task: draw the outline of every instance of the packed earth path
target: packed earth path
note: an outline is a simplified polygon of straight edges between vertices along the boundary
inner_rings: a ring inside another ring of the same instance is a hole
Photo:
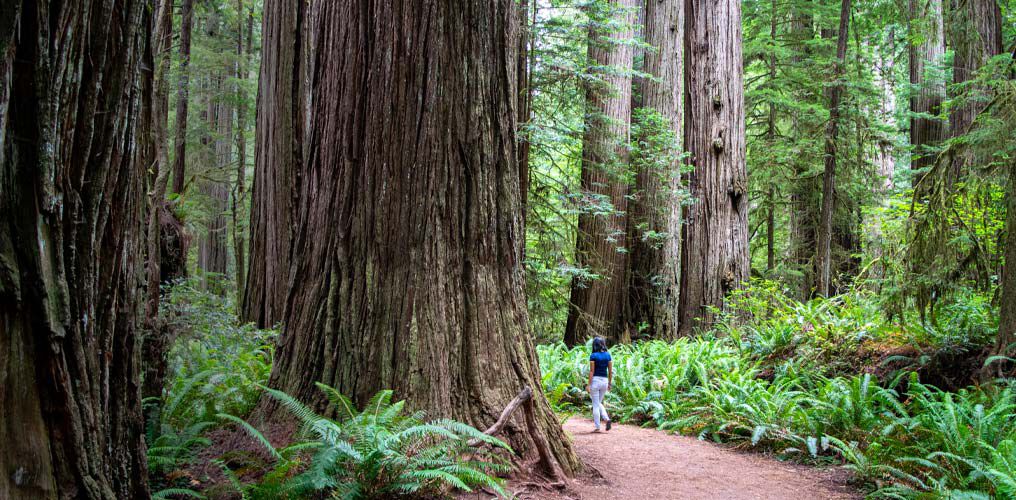
[[[509,488],[521,499],[588,499],[592,500],[623,499],[651,500],[678,499],[726,500],[745,499],[791,499],[795,500],[863,498],[863,494],[849,484],[850,474],[841,468],[821,468],[784,462],[759,453],[744,452],[691,437],[676,435],[657,430],[627,425],[614,425],[611,431],[594,433],[590,418],[572,417],[563,426],[573,438],[575,449],[590,471],[574,479],[567,491],[557,493],[521,488]]]

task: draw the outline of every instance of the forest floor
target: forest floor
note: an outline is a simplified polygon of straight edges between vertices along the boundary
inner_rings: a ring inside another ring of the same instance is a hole
[[[575,479],[568,490],[561,492],[527,489],[519,485],[508,485],[521,499],[555,500],[576,499],[602,500],[615,499],[658,500],[671,499],[717,500],[764,499],[769,500],[852,499],[863,498],[863,494],[850,484],[850,473],[840,468],[820,468],[780,461],[759,453],[745,452],[690,437],[670,434],[658,430],[626,425],[614,425],[610,432],[593,433],[593,422],[589,418],[572,417],[563,426],[572,435],[577,453],[591,470]]]

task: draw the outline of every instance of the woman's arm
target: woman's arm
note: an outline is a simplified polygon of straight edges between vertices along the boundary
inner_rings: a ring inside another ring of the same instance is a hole
[[[594,375],[595,367],[595,361],[590,361],[589,364],[589,374],[587,386],[587,392],[591,392],[591,386]]]
[[[612,385],[613,373],[613,364],[612,360],[608,362],[608,382],[607,391],[609,391]]]

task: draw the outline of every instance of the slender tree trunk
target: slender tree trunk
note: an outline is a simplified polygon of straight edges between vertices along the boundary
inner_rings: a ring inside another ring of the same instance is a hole
[[[741,7],[738,0],[689,0],[686,4],[686,93],[685,146],[694,170],[689,177],[689,189],[695,203],[689,207],[684,228],[685,238],[682,248],[683,271],[680,295],[680,327],[682,334],[690,334],[695,327],[708,328],[714,321],[713,308],[723,309],[726,295],[748,280],[750,267],[748,244],[748,195],[745,159],[745,133],[742,56]]]
[[[896,83],[894,70],[896,49],[895,31],[888,34],[887,47],[875,49],[878,59],[873,72],[873,80],[880,93],[879,109],[873,111],[886,131],[895,128],[896,103],[895,92]],[[884,209],[888,203],[889,195],[894,188],[895,162],[893,143],[890,137],[877,136],[871,151],[871,162],[876,166],[876,175],[872,189],[878,208]],[[885,276],[885,267],[881,261],[883,254],[883,230],[881,224],[882,215],[877,213],[864,224],[867,228],[867,251],[874,260],[871,268],[870,277],[876,280],[875,289],[881,288],[879,281]]]
[[[173,192],[182,195],[185,188],[186,144],[188,113],[189,87],[189,70],[193,13],[193,0],[181,0],[181,20],[179,41],[180,61],[177,90],[176,111],[176,124]]]
[[[776,203],[774,187],[771,183],[766,192],[767,204],[766,232],[767,266],[767,272],[771,275],[775,268],[775,207]],[[774,146],[776,141],[777,129],[777,114],[775,99],[770,99],[768,105],[766,138],[769,145]],[[770,24],[770,39],[775,45],[777,38],[777,29],[778,21],[776,0],[773,0],[771,5]],[[777,75],[777,65],[776,50],[774,49],[769,57],[768,66],[770,82],[775,82]]]
[[[840,116],[841,112],[840,107],[842,95],[845,86],[843,82],[850,16],[850,0],[842,0],[838,35],[836,59],[834,70],[834,83],[830,88],[830,116],[826,131],[822,207],[818,236],[818,245],[816,255],[816,294],[825,297],[829,296],[831,287],[831,247],[833,228],[833,214],[835,206],[835,179],[837,159],[837,145]]]
[[[315,43],[324,54],[314,72],[308,159],[304,177],[292,280],[285,323],[269,384],[322,409],[326,400],[313,384],[319,380],[363,403],[380,389],[390,388],[410,406],[486,428],[525,385],[534,389],[533,428],[513,420],[504,435],[522,456],[534,456],[534,440],[550,443],[552,456],[567,473],[581,467],[542,392],[524,297],[520,181],[516,138],[518,21],[513,0],[442,0],[427,4],[360,1],[314,3]],[[290,46],[300,34],[291,31],[278,42]],[[271,417],[275,406],[266,401],[261,410]],[[287,75],[292,67],[279,67]]]
[[[295,234],[300,180],[304,172],[303,147],[306,135],[305,90],[302,79],[310,60],[304,49],[304,38],[308,38],[307,2],[296,0],[266,0],[264,8],[262,62],[260,72],[255,134],[255,167],[251,197],[250,247],[247,279],[241,311],[241,320],[254,322],[261,327],[270,327],[284,320],[289,283],[291,257]]]
[[[993,57],[1002,53],[1003,48],[1001,11],[996,0],[953,0],[952,16],[949,25],[954,56],[953,63],[953,85],[963,84],[974,79],[979,68],[983,66]],[[949,118],[949,125],[953,138],[967,133],[974,120],[990,99],[984,96],[989,90],[979,86],[975,86],[964,90],[964,97],[958,105],[952,108]],[[970,164],[975,160],[969,152],[954,155],[946,181],[951,184],[963,178]]]
[[[236,53],[237,57],[235,65],[237,106],[236,113],[236,127],[235,131],[237,155],[236,183],[232,194],[231,221],[233,236],[238,308],[242,303],[246,278],[246,243],[240,215],[244,208],[246,193],[246,133],[247,129],[246,110],[246,96],[244,86],[247,75],[251,47],[253,15],[247,16],[246,49],[245,55],[244,26],[244,0],[237,0],[237,10],[238,14],[237,27]]]
[[[161,221],[167,216],[172,217],[166,204],[165,199],[171,168],[168,152],[168,114],[169,106],[168,75],[170,67],[170,49],[172,45],[173,13],[173,0],[161,0],[155,14],[156,23],[152,38],[152,53],[156,68],[154,79],[154,93],[152,109],[152,140],[156,165],[153,185],[149,191],[146,250],[147,276],[143,350],[145,362],[142,392],[142,398],[161,397],[166,364],[165,355],[168,342],[159,320],[159,311],[163,255],[161,251],[163,226]]]
[[[795,178],[791,188],[790,200],[791,250],[794,265],[802,277],[798,284],[798,299],[805,299],[811,295],[814,287],[814,262],[817,229],[820,216],[820,198],[816,195],[822,191],[818,180],[808,174],[810,166],[806,160],[796,159],[793,165]],[[793,13],[791,37],[798,51],[791,58],[791,65],[800,65],[811,52],[806,43],[814,37],[814,29],[810,13],[795,9]],[[792,123],[792,134],[795,141],[801,140],[803,136],[801,118],[795,115],[791,117]]]
[[[909,58],[909,74],[912,87],[910,102],[912,116],[910,120],[910,141],[913,148],[911,169],[925,171],[934,163],[937,148],[946,136],[947,123],[938,118],[946,95],[946,86],[942,68],[946,50],[942,0],[909,0],[910,29],[919,31],[910,35]],[[923,172],[914,179],[916,196],[923,197],[928,193],[927,185],[921,183]]]
[[[150,42],[152,26],[148,1],[54,2],[39,0],[6,2],[0,12],[0,220],[0,382],[0,499],[111,498],[144,498],[148,496],[140,398],[140,315],[143,302],[146,171],[152,161],[148,125],[140,117],[151,116],[152,95]]]
[[[628,184],[625,180],[628,160],[628,145],[630,129],[633,49],[627,42],[631,40],[638,0],[610,0],[606,5],[607,15],[594,11],[588,41],[588,59],[593,66],[606,70],[596,70],[599,81],[590,84],[586,90],[585,130],[583,138],[581,185],[585,206],[579,215],[575,257],[579,266],[598,276],[594,279],[575,278],[572,283],[570,306],[564,339],[567,345],[576,345],[595,335],[605,336],[614,341],[623,341],[629,338],[624,329],[624,314],[627,284],[626,278],[627,254],[623,249],[626,230]],[[608,33],[602,31],[608,16],[622,27]]]
[[[654,135],[665,131],[672,135],[669,144],[653,144],[650,148],[660,147],[662,151],[652,150],[652,154],[667,158],[666,165],[656,161],[636,161],[635,190],[629,218],[630,278],[629,303],[629,328],[636,329],[640,324],[648,327],[647,334],[653,338],[674,339],[678,333],[678,305],[680,289],[681,223],[681,179],[680,164],[684,87],[683,70],[684,0],[646,0],[644,4],[645,42],[655,48],[644,52],[644,72],[655,78],[642,80],[640,89],[644,106],[664,121],[662,131],[650,130]]]

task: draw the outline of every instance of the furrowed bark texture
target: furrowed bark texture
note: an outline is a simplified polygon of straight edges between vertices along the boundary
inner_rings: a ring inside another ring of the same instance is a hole
[[[829,90],[830,116],[826,129],[822,205],[818,236],[818,244],[816,254],[816,294],[825,297],[830,295],[832,274],[831,269],[833,231],[833,217],[835,210],[835,178],[837,162],[837,143],[841,112],[840,105],[844,88],[843,82],[850,16],[850,0],[842,0],[839,27],[837,39],[837,50],[834,71],[834,81]],[[843,231],[839,234],[852,232]]]
[[[151,91],[143,92],[141,60],[146,56],[152,30],[148,1],[80,1],[70,2],[29,1],[5,2],[0,9],[0,160],[0,310],[0,474],[0,499],[84,498],[95,499],[144,498],[148,496],[139,384],[140,363],[139,318],[143,287],[146,161],[143,150],[148,130],[138,119],[151,105]]]
[[[673,158],[669,165],[636,170],[635,190],[628,223],[630,240],[629,293],[629,328],[635,330],[638,325],[647,325],[649,338],[676,339],[678,332],[678,304],[680,288],[681,234],[681,179],[679,158],[681,150],[684,87],[683,66],[684,0],[647,0],[644,4],[645,42],[656,49],[644,52],[644,71],[656,79],[642,79],[641,86],[643,105],[667,121],[675,141],[664,153]]]
[[[953,84],[962,84],[976,78],[978,69],[985,65],[991,58],[1002,53],[1003,48],[1001,11],[996,0],[953,0],[952,18],[950,20],[951,41],[954,52],[953,71]],[[952,109],[949,118],[949,126],[953,137],[967,133],[974,120],[990,100],[990,96],[986,96],[989,90],[978,86],[960,90],[967,96],[959,105]],[[951,164],[947,180],[950,184],[964,178],[966,169],[977,160],[969,151],[955,156]]]
[[[296,232],[296,221],[299,198],[299,184],[303,171],[303,147],[305,140],[305,86],[301,84],[301,77],[309,61],[304,46],[305,31],[309,31],[305,2],[300,0],[266,0],[262,31],[263,47],[257,106],[255,141],[255,168],[251,197],[251,212],[248,273],[241,310],[241,320],[254,322],[260,327],[271,327],[283,320],[288,292],[292,247]]]
[[[160,291],[163,255],[161,251],[163,226],[161,221],[166,217],[172,217],[171,209],[164,203],[171,169],[168,156],[168,74],[170,66],[169,50],[172,45],[173,0],[162,0],[155,12],[155,28],[152,41],[152,56],[156,69],[153,79],[152,132],[150,136],[156,165],[153,185],[149,191],[146,249],[146,298],[143,347],[144,370],[142,398],[161,396],[166,366],[165,352],[168,347],[168,339],[159,322]],[[165,256],[172,259],[172,253]]]
[[[172,191],[182,195],[185,187],[186,153],[186,140],[188,116],[189,90],[189,69],[193,15],[193,0],[181,0],[181,20],[179,42],[180,59],[176,103],[176,117],[175,152]]]
[[[364,403],[379,389],[390,388],[413,407],[487,428],[523,386],[533,387],[538,435],[531,435],[519,416],[505,429],[505,437],[522,456],[535,456],[533,440],[545,437],[566,473],[581,467],[541,390],[539,369],[529,329],[524,291],[522,210],[516,136],[518,26],[514,0],[444,0],[413,3],[360,1],[315,3],[313,37],[322,57],[317,61],[310,111],[309,161],[304,176],[291,293],[270,384],[323,410],[326,400],[313,384],[319,380]],[[270,418],[278,408],[266,401],[262,409]]]
[[[605,18],[591,24],[588,43],[588,58],[600,80],[587,86],[581,173],[581,188],[586,208],[579,214],[576,248],[576,258],[578,265],[597,275],[597,279],[574,278],[572,283],[570,305],[564,340],[567,345],[581,344],[594,335],[605,336],[613,342],[631,340],[626,331],[624,317],[627,283],[627,253],[618,249],[625,246],[628,184],[625,180],[628,158],[628,145],[630,128],[633,50],[630,44],[618,43],[631,40],[638,0],[612,0],[608,2],[609,16],[622,27],[607,33],[601,32]]]
[[[911,162],[911,169],[926,169],[931,166],[935,158],[935,149],[947,136],[947,123],[943,120],[935,118],[939,115],[946,96],[946,85],[942,67],[945,54],[945,38],[942,0],[909,0],[910,29],[919,31],[909,36],[909,73],[911,85],[915,87],[910,99],[912,116],[910,120],[910,139],[913,150]],[[920,193],[927,193],[927,187],[922,184],[919,188]],[[915,185],[920,184],[921,176],[914,178]]]
[[[685,335],[697,327],[709,327],[715,318],[708,306],[723,309],[726,293],[742,286],[749,276],[748,231],[748,196],[745,160],[745,136],[740,2],[736,0],[689,0],[686,4],[686,95],[685,146],[694,170],[689,177],[689,191],[695,202],[688,209],[685,225],[685,239],[682,246],[683,272],[680,296],[680,331]]]

